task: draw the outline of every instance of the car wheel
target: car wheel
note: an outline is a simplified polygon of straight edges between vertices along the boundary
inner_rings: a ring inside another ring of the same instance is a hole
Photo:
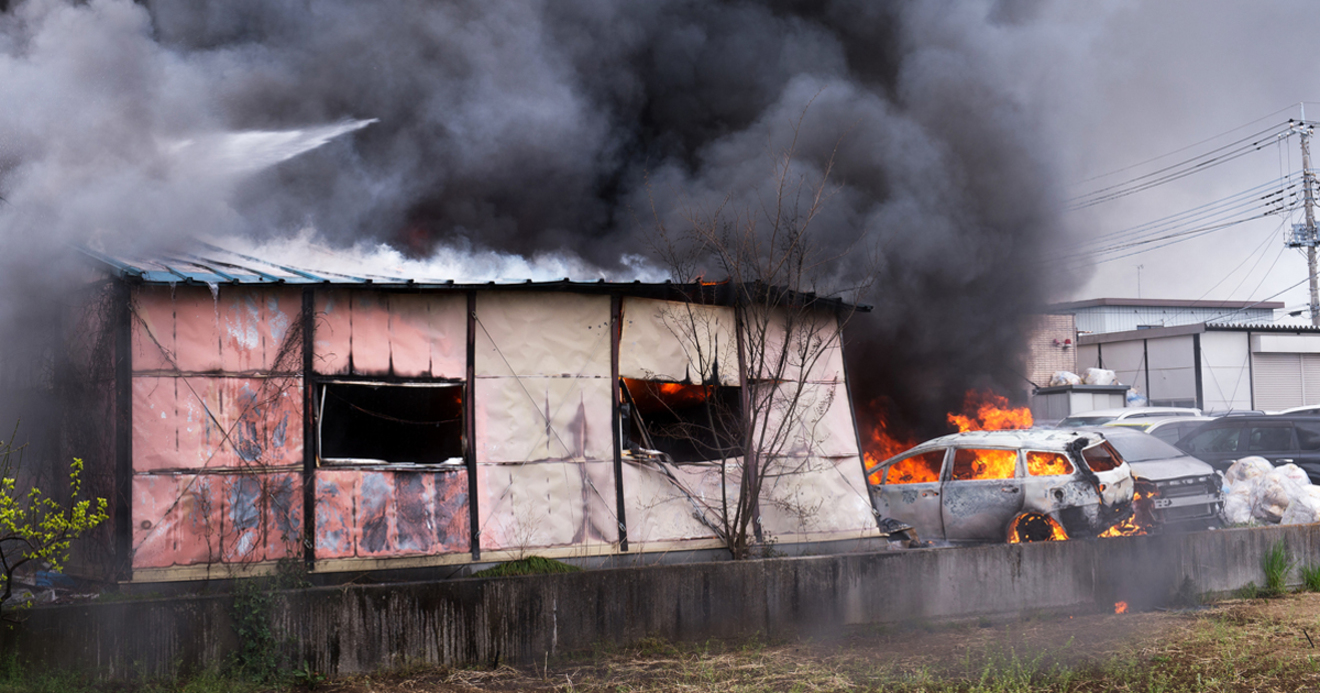
[[[1069,539],[1063,528],[1052,517],[1038,513],[1021,513],[1008,524],[1006,540],[1010,543],[1029,543],[1045,541],[1056,541]]]

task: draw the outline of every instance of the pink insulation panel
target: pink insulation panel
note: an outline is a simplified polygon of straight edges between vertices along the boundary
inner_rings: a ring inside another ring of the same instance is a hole
[[[303,454],[302,379],[295,377],[252,378],[156,376],[135,376],[133,380],[133,443],[134,471],[152,471],[296,466],[302,464]]]
[[[254,563],[299,555],[302,526],[302,498],[300,473],[263,474],[204,474],[136,475],[133,480],[133,567],[154,568],[212,563]]]
[[[333,290],[317,292],[314,347],[314,368],[318,373],[332,375],[390,375],[406,377],[462,378],[466,369],[466,297],[461,294],[411,294],[356,290]]]
[[[413,555],[436,555],[470,551],[467,475],[465,470],[441,473],[345,470],[322,468],[316,472],[316,555],[318,559],[359,557],[368,558]]]
[[[301,343],[294,328],[301,315],[301,290],[288,287],[219,287],[214,294],[208,287],[181,286],[172,287],[139,287],[134,296],[133,342],[134,372],[169,370],[188,372],[247,372],[276,370],[290,372],[301,370]]]

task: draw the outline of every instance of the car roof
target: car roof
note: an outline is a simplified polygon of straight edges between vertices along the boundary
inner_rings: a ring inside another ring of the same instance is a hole
[[[1162,417],[1150,417],[1123,419],[1102,424],[1103,427],[1130,428],[1141,426],[1149,430],[1170,423],[1206,422],[1215,421],[1219,417],[1203,416],[1164,416]]]
[[[1244,425],[1254,423],[1272,423],[1298,421],[1316,423],[1320,418],[1315,414],[1294,413],[1292,414],[1266,414],[1246,416],[1223,417],[1215,419],[1212,425],[1217,428],[1232,425]]]
[[[1320,413],[1320,404],[1316,404],[1314,405],[1306,405],[1284,409],[1273,413],[1276,415],[1299,414],[1312,413]]]
[[[1116,418],[1127,418],[1138,416],[1145,418],[1154,418],[1151,414],[1168,413],[1168,415],[1181,414],[1185,415],[1189,413],[1200,416],[1200,410],[1194,408],[1178,407],[1131,407],[1129,408],[1121,408],[1101,409],[1070,414],[1068,418],[1112,416]]]
[[[1079,436],[1103,440],[1103,433],[1091,431],[1044,429],[1021,429],[998,431],[971,431],[946,435],[925,442],[894,457],[899,457],[914,451],[919,451],[935,447],[960,446],[985,446],[1007,448],[1026,448],[1061,452],[1066,450],[1066,446]]]

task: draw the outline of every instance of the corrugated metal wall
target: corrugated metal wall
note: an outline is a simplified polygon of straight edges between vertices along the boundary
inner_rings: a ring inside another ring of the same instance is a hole
[[[1099,333],[1119,332],[1139,329],[1143,326],[1170,326],[1202,323],[1222,316],[1233,311],[1227,309],[1126,306],[1096,306],[1076,310],[1077,329],[1082,332]],[[1240,322],[1273,322],[1273,311],[1268,309],[1250,309],[1232,315],[1233,319]]]

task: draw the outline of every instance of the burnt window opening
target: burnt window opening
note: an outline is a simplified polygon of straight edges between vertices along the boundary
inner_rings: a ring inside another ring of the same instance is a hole
[[[421,384],[399,385],[330,383],[321,385],[318,424],[319,452],[322,461],[333,463],[413,463],[418,464],[461,463],[464,451],[463,438],[464,387],[460,384]]]
[[[695,384],[622,378],[623,404],[621,427],[624,447],[665,453],[675,462],[700,462],[740,457],[743,453],[743,443],[741,387]]]

